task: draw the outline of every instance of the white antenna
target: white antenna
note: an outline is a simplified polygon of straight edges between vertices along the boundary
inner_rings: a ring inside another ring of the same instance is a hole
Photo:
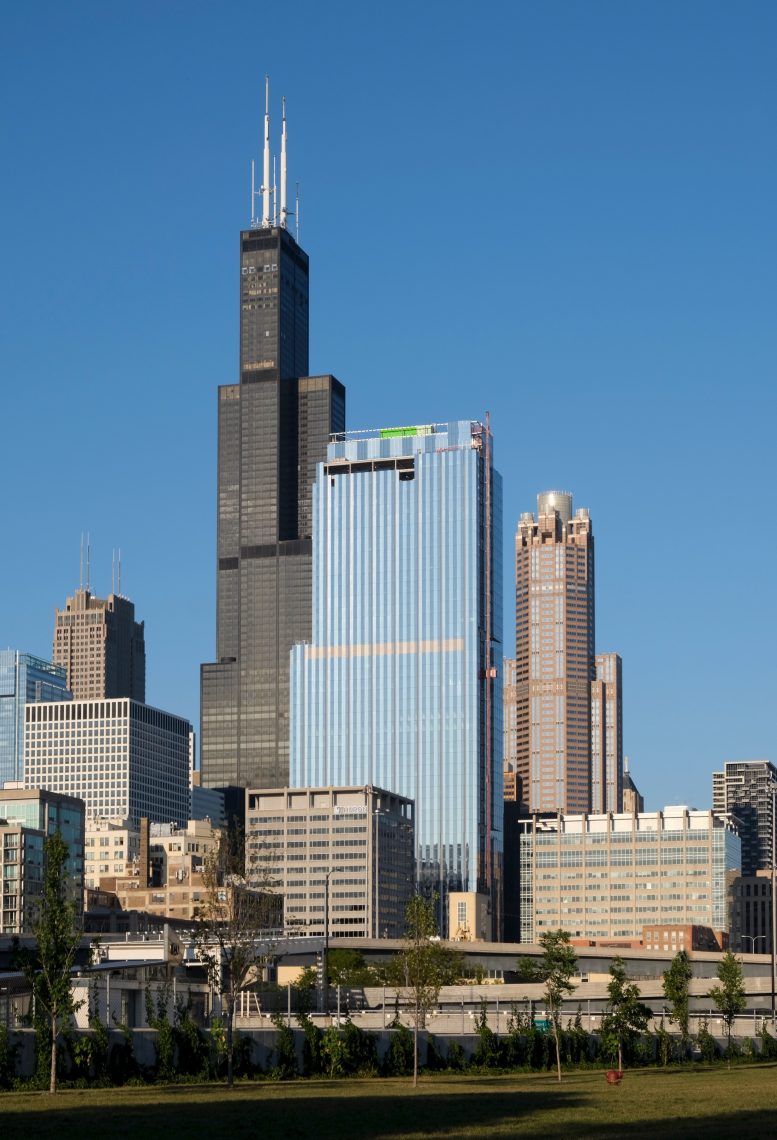
[[[87,532],[87,540],[86,553],[87,557],[86,564],[86,588],[89,592],[91,588],[90,573],[91,549],[89,532]]]
[[[282,127],[281,142],[280,175],[281,182],[280,191],[280,226],[285,229],[287,224],[287,131],[285,95],[282,99]]]
[[[270,173],[269,106],[269,77],[266,75],[266,106],[264,122],[263,180],[262,187],[263,206],[262,217],[262,227],[270,227]]]
[[[250,210],[251,226],[253,227],[255,223],[255,216],[254,211],[256,194],[255,189],[255,163],[252,159],[251,166],[251,205]]]
[[[299,244],[300,238],[300,208],[299,185],[299,181],[296,184],[296,200],[295,209],[296,231],[296,238],[297,244]]]
[[[276,158],[273,154],[272,164],[273,170],[272,196],[273,204],[272,213],[273,221],[273,225],[277,226],[278,213],[277,198],[276,167]]]
[[[111,589],[111,593],[114,594],[116,593],[115,586],[115,548],[112,548],[112,568]]]
[[[80,554],[80,566],[79,585],[79,589],[83,591],[84,567],[84,532],[81,533]]]
[[[121,550],[119,547],[118,552],[118,593],[121,597]]]

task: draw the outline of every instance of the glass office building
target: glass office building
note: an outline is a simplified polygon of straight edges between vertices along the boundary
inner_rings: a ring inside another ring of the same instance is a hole
[[[24,779],[24,705],[31,702],[69,700],[71,696],[66,687],[66,668],[15,650],[0,650],[0,788],[6,782],[18,782]]]
[[[496,665],[502,662],[501,479],[493,469],[491,441],[487,427],[470,421],[335,436],[318,470],[313,495],[313,640],[291,650],[291,786],[372,785],[387,788],[416,802],[416,871],[423,887],[438,890],[443,903],[449,890],[479,891],[490,896],[495,933],[501,929],[502,819],[502,679]]]

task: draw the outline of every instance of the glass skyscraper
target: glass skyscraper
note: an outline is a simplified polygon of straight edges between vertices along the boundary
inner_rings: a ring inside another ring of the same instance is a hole
[[[421,885],[445,898],[449,890],[479,891],[491,896],[495,931],[501,927],[502,823],[502,680],[496,666],[502,662],[501,481],[493,466],[488,428],[468,420],[433,426],[393,429],[336,436],[317,472],[313,496],[313,618],[311,643],[295,645],[291,657],[291,784],[297,787],[374,784],[415,800],[417,872]]]
[[[0,650],[0,787],[7,781],[22,782],[24,774],[24,705],[33,702],[69,700],[71,696],[66,686],[66,669],[18,650]]]

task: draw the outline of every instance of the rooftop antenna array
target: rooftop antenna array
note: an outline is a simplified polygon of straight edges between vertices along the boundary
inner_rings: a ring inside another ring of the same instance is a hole
[[[251,164],[251,228],[269,228],[276,225],[286,230],[289,213],[287,202],[287,125],[285,96],[282,100],[282,121],[280,167],[280,188],[276,180],[276,158],[272,155],[272,183],[271,176],[269,77],[265,75],[265,105],[263,147],[263,169],[261,185],[257,190],[255,160]],[[256,203],[258,198],[262,199],[261,220],[256,215]],[[297,184],[297,218],[299,207],[299,184]],[[297,239],[299,238],[299,224],[297,219]]]

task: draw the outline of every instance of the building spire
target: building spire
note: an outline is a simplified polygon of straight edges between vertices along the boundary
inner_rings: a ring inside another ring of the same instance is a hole
[[[266,104],[264,122],[263,178],[262,187],[262,227],[269,227],[271,223],[270,214],[270,127],[269,104],[269,77],[265,75],[265,84]]]
[[[280,169],[280,226],[285,229],[287,224],[287,137],[286,104],[284,95],[282,102],[282,123]]]

